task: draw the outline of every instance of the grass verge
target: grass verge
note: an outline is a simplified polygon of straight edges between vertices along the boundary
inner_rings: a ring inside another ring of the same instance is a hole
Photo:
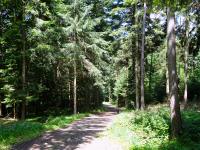
[[[112,138],[119,141],[123,146],[125,150],[171,150],[193,150],[200,149],[200,113],[198,109],[192,108],[187,109],[189,110],[182,111],[183,127],[183,132],[182,136],[178,139],[173,141],[169,141],[169,126],[170,122],[169,117],[170,115],[168,106],[164,105],[156,105],[158,106],[153,106],[144,111],[135,111],[123,112],[119,115],[117,117],[112,127],[105,133]]]

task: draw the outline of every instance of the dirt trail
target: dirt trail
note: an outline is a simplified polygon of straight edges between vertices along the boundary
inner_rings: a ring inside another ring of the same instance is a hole
[[[104,131],[112,124],[113,120],[117,114],[117,109],[109,105],[105,105],[106,109],[106,112],[94,114],[91,115],[73,123],[67,127],[63,128],[50,132],[48,132],[44,134],[40,137],[30,141],[17,145],[16,145],[11,149],[14,150],[122,150],[121,146],[119,144],[112,141],[106,137],[104,137],[98,138],[98,134]]]

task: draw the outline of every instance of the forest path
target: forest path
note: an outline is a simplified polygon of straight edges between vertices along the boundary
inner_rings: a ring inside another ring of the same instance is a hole
[[[80,120],[76,121],[70,125],[66,127],[53,131],[49,132],[47,132],[38,138],[34,139],[35,140],[28,141],[18,145],[16,145],[11,149],[14,150],[122,150],[122,148],[119,144],[112,141],[109,138],[105,137],[98,137],[98,135],[104,131],[112,124],[114,119],[117,114],[117,109],[112,106],[108,104],[104,104],[106,110],[105,112],[93,114]]]

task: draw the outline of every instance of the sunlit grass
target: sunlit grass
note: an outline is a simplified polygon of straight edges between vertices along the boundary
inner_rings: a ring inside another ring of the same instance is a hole
[[[169,107],[166,105],[159,105],[155,106],[151,106],[148,110],[142,111],[136,111],[124,112],[119,115],[116,119],[113,125],[106,133],[111,138],[118,140],[123,145],[125,150],[170,150],[189,150],[200,149],[200,114],[197,109],[191,108],[182,112],[183,124],[183,132],[182,136],[178,139],[173,141],[169,141],[169,123],[170,125],[169,116]]]
[[[55,116],[43,117],[39,117],[28,119],[24,121],[6,120],[0,120],[0,149],[3,150],[9,149],[13,144],[19,143],[26,140],[32,139],[40,135],[46,131],[48,131],[60,128],[61,127],[66,126],[74,121],[82,118],[89,115],[86,112],[85,114],[81,114],[66,116]]]

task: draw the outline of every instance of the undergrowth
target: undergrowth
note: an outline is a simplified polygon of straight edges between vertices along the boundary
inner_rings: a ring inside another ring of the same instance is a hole
[[[179,139],[171,141],[169,139],[169,127],[170,121],[169,119],[170,115],[169,111],[169,107],[165,105],[156,105],[158,106],[153,106],[144,111],[136,111],[122,112],[116,119],[113,125],[106,134],[122,143],[125,149],[136,150],[193,150],[200,149],[200,114],[198,110],[191,108],[182,112],[183,126],[183,134]]]

